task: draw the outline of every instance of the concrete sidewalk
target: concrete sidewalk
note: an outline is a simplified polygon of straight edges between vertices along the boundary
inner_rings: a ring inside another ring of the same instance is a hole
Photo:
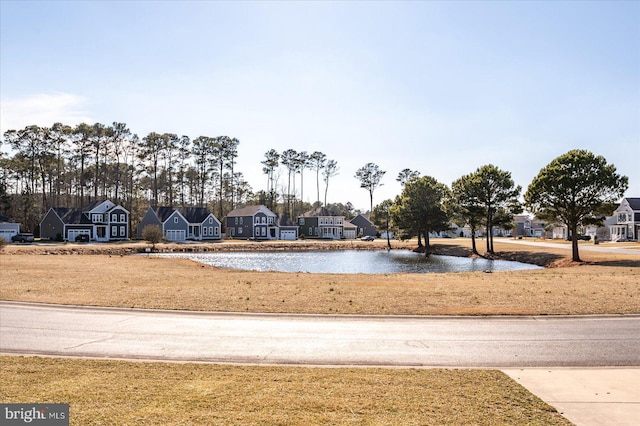
[[[601,426],[635,426],[640,425],[640,368],[532,368],[502,370],[510,377],[547,403],[557,409],[559,413],[578,426],[596,425]]]

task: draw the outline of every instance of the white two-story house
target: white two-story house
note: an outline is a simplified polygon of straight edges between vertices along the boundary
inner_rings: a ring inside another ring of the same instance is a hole
[[[619,206],[615,211],[613,217],[616,222],[609,227],[611,241],[638,241],[640,234],[640,198],[624,198]]]

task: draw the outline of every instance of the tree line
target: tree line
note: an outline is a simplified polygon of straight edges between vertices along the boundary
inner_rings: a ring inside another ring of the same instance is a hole
[[[338,174],[337,162],[318,151],[308,154],[290,149],[280,153],[271,149],[265,155],[263,171],[267,176],[267,190],[254,191],[237,168],[239,139],[228,136],[200,136],[196,138],[178,134],[152,132],[141,138],[132,132],[125,123],[114,122],[110,125],[81,123],[75,126],[56,123],[49,127],[31,125],[19,130],[9,130],[4,133],[2,143],[12,150],[13,156],[0,151],[0,214],[19,220],[28,231],[37,232],[38,223],[50,207],[82,208],[94,200],[109,199],[129,210],[134,222],[151,205],[192,206],[207,207],[221,219],[235,207],[250,204],[265,204],[278,213],[286,213],[291,217],[320,204],[320,181],[324,182],[324,205],[326,205],[330,178]],[[304,170],[314,170],[317,182],[316,204],[302,203]],[[280,182],[281,166],[287,173],[287,182]],[[301,184],[295,189],[298,176]]]
[[[15,151],[11,157],[0,151],[0,214],[19,220],[27,230],[37,232],[39,221],[50,207],[80,208],[95,200],[109,199],[131,211],[133,229],[149,205],[194,206],[207,207],[221,219],[237,206],[264,204],[277,213],[285,213],[291,218],[318,206],[326,206],[349,218],[356,214],[351,203],[327,204],[327,195],[331,178],[339,173],[338,163],[319,151],[310,153],[288,149],[280,153],[273,149],[267,151],[261,164],[266,178],[266,190],[254,191],[237,168],[239,139],[228,136],[200,136],[194,139],[184,135],[151,132],[141,139],[124,124],[113,121],[112,125],[80,123],[74,127],[55,122],[51,127],[31,126],[5,132],[1,141]],[[514,183],[509,172],[488,164],[454,181],[450,187],[434,178],[409,169],[400,171],[396,178],[403,190],[394,200],[386,200],[374,207],[373,196],[386,173],[376,163],[367,163],[353,175],[369,193],[372,218],[379,227],[418,237],[418,246],[429,248],[429,234],[450,229],[451,223],[471,228],[473,253],[477,253],[475,237],[477,231],[483,229],[486,236],[486,252],[493,253],[493,228],[500,227],[508,229],[513,226],[513,216],[526,209],[551,223],[564,223],[573,237],[574,259],[579,259],[576,239],[579,227],[603,220],[628,187],[628,178],[617,174],[615,168],[602,157],[583,150],[572,150],[554,160],[542,170],[529,186],[521,202],[522,188]],[[315,203],[303,202],[305,170],[315,174]]]
[[[490,164],[482,167],[454,181],[450,187],[430,176],[420,176],[419,172],[406,169],[399,173],[397,179],[403,187],[402,193],[393,200],[385,200],[372,209],[372,219],[381,229],[391,230],[418,237],[418,245],[429,253],[429,234],[449,230],[452,222],[461,227],[468,226],[471,232],[473,254],[478,254],[475,237],[481,228],[486,236],[486,253],[494,254],[493,235],[494,228],[513,229],[513,216],[522,212],[525,207],[540,218],[549,222],[566,226],[572,238],[572,260],[580,261],[577,239],[579,227],[600,224],[615,210],[615,204],[624,194],[628,187],[628,177],[617,174],[615,167],[603,158],[585,150],[572,150],[555,159],[541,170],[528,187],[524,195],[524,202],[519,198],[523,189],[512,180],[511,173]],[[370,190],[371,197],[383,173],[373,163],[365,167],[370,173],[360,172],[362,187]]]

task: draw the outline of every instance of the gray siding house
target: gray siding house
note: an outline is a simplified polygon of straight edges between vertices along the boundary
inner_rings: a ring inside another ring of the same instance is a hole
[[[370,220],[368,215],[359,214],[353,219],[349,222],[357,227],[356,232],[356,237],[371,236],[377,236],[378,232],[377,228]]]
[[[235,209],[227,215],[225,223],[228,237],[239,239],[247,239],[264,240],[279,239],[279,229],[277,225],[277,215],[263,205],[249,206],[241,208]]]
[[[305,213],[298,217],[297,221],[300,229],[300,235],[309,238],[340,239],[344,237],[344,217],[324,207],[319,207],[311,211]]]
[[[142,231],[148,225],[154,224],[160,226],[166,239],[170,241],[174,241],[197,240],[201,241],[208,240],[219,240],[221,237],[221,223],[208,209],[199,207],[181,207],[160,206],[149,208],[137,228],[137,236],[142,238]]]
[[[129,223],[130,213],[120,205],[116,205],[109,200],[98,200],[81,209],[63,208],[50,208],[40,223],[40,237],[43,239],[73,241],[80,235],[87,235],[91,241],[105,242],[129,239]]]

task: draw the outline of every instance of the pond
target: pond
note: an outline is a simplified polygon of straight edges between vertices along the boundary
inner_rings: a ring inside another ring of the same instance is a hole
[[[428,257],[408,250],[347,250],[341,251],[233,252],[201,253],[183,253],[161,254],[157,256],[185,258],[216,267],[258,271],[305,272],[311,273],[368,274],[395,273],[429,273],[524,270],[529,269],[542,269],[539,266],[512,261],[464,258],[460,257],[433,255]]]

